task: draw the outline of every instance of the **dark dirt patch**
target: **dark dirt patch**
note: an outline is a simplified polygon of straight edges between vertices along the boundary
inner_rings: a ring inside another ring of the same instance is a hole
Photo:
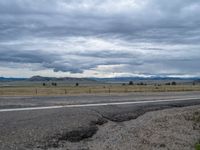
[[[89,126],[91,127],[79,128],[79,129],[68,132],[62,135],[58,138],[58,141],[67,141],[74,142],[78,142],[85,139],[90,138],[98,131],[98,127],[96,126]]]
[[[38,146],[37,148],[47,149],[50,148],[55,148],[62,147],[63,145],[66,141],[73,142],[79,142],[86,139],[90,138],[94,135],[95,135],[98,130],[98,126],[107,123],[107,120],[103,118],[97,118],[99,119],[90,122],[89,126],[85,127],[81,127],[71,131],[65,131],[61,133],[60,133],[48,138],[45,143],[42,144],[42,146]]]
[[[190,106],[195,105],[195,103],[189,102],[188,102],[183,104],[179,103],[176,103],[167,105],[165,104],[166,105],[161,105],[157,106],[155,105],[139,107],[138,108],[134,110],[130,110],[126,112],[118,113],[113,113],[109,114],[109,113],[106,115],[101,115],[108,120],[115,122],[122,122],[131,120],[136,119],[140,116],[143,115],[148,112],[161,110],[171,108],[173,108],[178,107],[176,108]]]
[[[145,107],[139,108],[135,110],[127,112],[122,113],[118,113],[112,114],[105,116],[104,117],[111,121],[116,122],[122,122],[131,120],[136,119],[140,116],[145,114],[147,112],[160,110],[168,108],[171,108],[168,106],[154,106],[150,107]]]
[[[108,122],[108,120],[104,118],[98,118],[97,120],[93,121],[91,121],[90,125],[102,125]]]
[[[98,127],[96,126],[88,126],[90,127],[85,127],[76,129],[71,131],[65,132],[55,135],[54,136],[47,139],[46,142],[41,145],[40,145],[36,148],[46,149],[50,148],[54,148],[63,147],[63,143],[67,142],[65,141],[74,142],[79,142],[86,139],[90,138],[98,131]]]

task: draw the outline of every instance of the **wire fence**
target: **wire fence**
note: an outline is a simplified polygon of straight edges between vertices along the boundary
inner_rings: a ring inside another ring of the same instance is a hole
[[[164,85],[166,86],[98,86],[90,87],[92,86],[68,87],[6,87],[0,88],[0,96],[18,96],[16,95],[22,96],[31,95],[29,96],[56,95],[64,95],[83,94],[98,94],[102,93],[106,94],[119,93],[141,92],[159,92],[186,91],[200,91],[200,85],[196,86],[188,85],[184,85],[168,86]]]

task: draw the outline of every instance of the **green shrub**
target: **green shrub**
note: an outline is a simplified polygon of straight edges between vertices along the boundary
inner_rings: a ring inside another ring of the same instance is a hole
[[[195,150],[200,150],[200,144],[199,143],[195,145]]]

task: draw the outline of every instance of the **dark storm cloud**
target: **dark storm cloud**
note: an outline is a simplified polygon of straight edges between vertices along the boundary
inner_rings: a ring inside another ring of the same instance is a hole
[[[121,70],[133,73],[154,74],[168,74],[162,69],[171,70],[171,74],[184,74],[193,73],[200,74],[197,64],[200,55],[199,51],[200,31],[200,4],[200,0],[175,0],[171,1],[167,0],[117,0],[33,0],[0,0],[0,63],[5,65],[10,62],[21,64],[25,63],[33,65],[37,64],[42,68],[51,69],[56,72],[60,72],[82,73],[86,70],[90,70],[96,68],[101,65],[124,65],[130,67]],[[65,45],[62,51],[52,51],[56,44],[51,48],[51,41],[57,42],[61,39],[73,39],[70,49]],[[107,46],[104,42],[101,46],[92,41],[90,44],[97,48],[93,50],[88,50],[88,45],[83,44],[90,38],[100,39],[116,46],[117,47]],[[27,40],[42,40],[35,44],[27,46]],[[82,43],[74,42],[77,37],[82,37],[85,42]],[[73,50],[73,46],[78,48],[78,44],[83,45],[82,50]],[[138,47],[136,46],[138,43],[143,44]],[[177,44],[180,46],[174,48]],[[151,44],[146,46],[145,43]],[[16,44],[17,41],[21,44]],[[46,42],[46,45],[41,45]]]
[[[45,53],[41,51],[28,51],[12,50],[9,49],[3,50],[1,48],[0,53],[0,61],[5,62],[23,63],[37,63],[50,62],[59,58],[59,56],[55,56],[55,54],[52,55],[52,54]]]
[[[0,20],[1,18],[0,26],[1,40],[13,38],[17,38],[29,36],[50,37],[71,36],[75,36],[79,35],[83,36],[92,35],[99,35],[112,37],[117,35],[120,38],[124,38],[128,40],[148,41],[159,42],[179,42],[196,43],[200,38],[199,32],[200,18],[194,14],[200,14],[200,2],[196,0],[179,0],[171,1],[165,0],[161,1],[155,0],[144,0],[143,3],[138,1],[132,1],[139,5],[135,8],[133,3],[133,7],[125,8],[129,5],[123,7],[122,5],[120,10],[116,10],[112,8],[112,4],[118,6],[116,1],[110,0],[100,1],[96,0],[94,1],[86,0],[80,1],[54,0],[35,0],[37,1],[25,0],[20,1],[18,0],[1,0],[0,5]],[[131,1],[127,0],[123,3],[130,2]],[[119,6],[121,1],[119,1]]]
[[[0,63],[6,64],[7,63],[28,64],[37,64],[41,65],[42,68],[37,68],[42,70],[44,68],[53,69],[56,72],[63,71],[61,72],[81,73],[85,70],[94,68],[100,65],[109,65],[128,64],[139,65],[141,64],[137,61],[133,61],[130,53],[121,52],[115,53],[105,54],[100,51],[93,54],[89,53],[82,53],[84,52],[78,53],[79,52],[73,53],[65,53],[65,55],[59,53],[53,52],[47,52],[39,50],[24,50],[22,51],[18,50],[4,49],[6,50],[0,49]],[[121,56],[125,56],[122,59]]]
[[[0,53],[0,63],[4,63],[4,64],[8,63],[27,64],[38,64],[42,67],[52,69],[57,72],[58,71],[64,71],[62,72],[68,71],[74,73],[83,72],[77,68],[76,70],[76,68],[69,65],[67,66],[64,61],[60,55],[54,52],[46,52],[39,50],[22,50],[24,51],[16,50],[7,50],[9,49],[3,50],[1,48]],[[42,70],[42,68],[37,68],[40,69]]]

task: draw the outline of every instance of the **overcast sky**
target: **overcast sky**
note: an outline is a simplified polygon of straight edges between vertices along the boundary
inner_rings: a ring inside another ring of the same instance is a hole
[[[13,77],[29,77],[35,75],[50,76],[97,77],[146,76],[164,76],[183,77],[200,76],[200,0],[0,0],[0,76]]]

